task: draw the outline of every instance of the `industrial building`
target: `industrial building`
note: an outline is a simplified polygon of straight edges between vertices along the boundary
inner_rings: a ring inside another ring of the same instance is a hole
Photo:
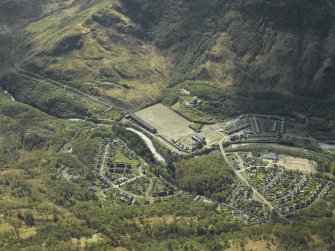
[[[130,117],[138,124],[150,132],[155,134],[157,133],[157,129],[152,126],[148,123],[143,120],[136,115],[132,113],[128,115],[130,116],[128,117]]]
[[[200,134],[197,133],[192,135],[192,139],[197,142],[204,145],[206,144],[206,138]]]

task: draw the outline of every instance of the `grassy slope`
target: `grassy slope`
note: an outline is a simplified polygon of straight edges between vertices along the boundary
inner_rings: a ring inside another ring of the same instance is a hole
[[[68,1],[68,7],[54,12],[26,27],[26,39],[20,44],[21,64],[28,69],[48,77],[69,82],[91,93],[109,96],[128,104],[139,105],[152,100],[170,90],[169,86],[178,84],[186,80],[198,80],[207,82],[231,98],[227,106],[232,110],[239,112],[250,112],[266,108],[264,112],[286,113],[291,110],[304,111],[307,96],[309,100],[309,109],[321,113],[325,108],[333,104],[332,96],[327,95],[333,93],[332,80],[332,59],[335,51],[332,44],[333,28],[325,23],[332,24],[334,17],[327,9],[327,1],[316,5],[315,1],[307,3],[302,0],[295,4],[284,1],[280,3],[268,3],[264,1],[239,2],[235,5],[228,1],[212,1],[208,3],[201,0],[191,3],[182,0],[166,1],[146,1],[145,5],[142,0],[122,0],[123,7],[117,0],[113,1],[98,0],[94,1],[78,0],[73,5]],[[81,44],[80,48],[74,48],[67,40],[73,36],[78,36]],[[69,50],[63,53],[54,53],[65,44],[69,46]],[[301,13],[301,18],[297,20],[292,13]],[[317,52],[324,50],[323,57],[316,57]],[[43,8],[47,10],[56,8],[49,4]],[[324,115],[331,116],[333,111]],[[328,99],[320,98],[326,95]]]
[[[27,27],[27,37],[24,43],[34,45],[24,60],[25,67],[52,77],[64,75],[80,85],[88,85],[102,94],[121,100],[135,103],[144,101],[161,94],[160,90],[164,85],[164,75],[169,67],[168,60],[154,47],[148,43],[140,40],[131,32],[118,30],[116,26],[121,24],[131,30],[137,28],[130,20],[111,7],[113,2],[102,0],[88,6],[82,0],[76,5],[63,11],[56,15],[52,15],[33,23]],[[80,49],[71,51],[65,54],[55,55],[49,55],[63,40],[72,35],[80,35],[83,45]],[[112,24],[105,26],[104,23],[99,23],[93,19],[94,15],[105,15],[112,20]]]

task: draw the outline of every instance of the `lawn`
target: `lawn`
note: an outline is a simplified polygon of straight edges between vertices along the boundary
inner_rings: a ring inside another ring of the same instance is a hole
[[[245,178],[247,177],[247,174],[245,170],[244,170],[239,173]]]
[[[181,114],[183,114],[181,115],[194,123],[207,124],[213,124],[217,122],[216,120],[210,117],[208,117],[208,115],[201,111],[195,108],[187,106],[186,104],[179,102],[180,103],[176,103],[172,108],[172,109]]]
[[[133,181],[121,186],[121,188],[131,192],[131,193],[144,196],[148,187],[150,183],[149,179],[146,177],[141,177]]]
[[[265,132],[272,132],[273,127],[274,123],[274,120],[270,119],[260,118],[258,118],[260,125],[264,133]],[[277,125],[277,126],[278,127],[280,124]]]
[[[123,152],[119,149],[117,149],[115,154],[114,161],[117,162],[127,163],[131,164],[133,168],[137,167],[141,164],[140,161],[134,159],[130,159],[125,156]]]

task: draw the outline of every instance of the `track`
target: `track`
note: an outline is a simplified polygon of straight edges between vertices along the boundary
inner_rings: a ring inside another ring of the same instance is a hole
[[[103,158],[100,168],[99,172],[100,174],[103,178],[106,181],[110,184],[112,188],[116,189],[137,199],[146,199],[154,201],[170,198],[174,197],[176,195],[172,195],[161,197],[149,197],[147,193],[146,195],[146,196],[137,195],[128,191],[125,190],[119,187],[122,185],[116,185],[108,179],[105,175],[105,171],[107,167],[107,165],[108,153],[110,148],[110,144],[106,144],[108,145],[106,146]],[[152,182],[151,180],[149,186],[147,190],[147,192],[151,189],[152,189],[153,184],[151,184]],[[135,180],[142,176],[138,176],[133,179]]]
[[[269,206],[271,210],[274,208],[271,203],[267,200],[252,186],[249,183],[241,174],[232,167],[231,168],[237,177],[241,180],[243,184],[245,184],[252,189],[253,193],[260,197],[263,201],[263,202]],[[219,143],[220,151],[225,161],[229,164],[229,161],[227,157],[224,149],[222,144],[224,142]]]
[[[98,98],[89,95],[79,90],[64,84],[58,81],[52,80],[39,75],[35,73],[30,72],[18,67],[16,67],[17,72],[21,77],[32,80],[42,82],[44,82],[64,91],[74,96],[103,107],[110,110],[114,107],[111,104],[98,99]]]

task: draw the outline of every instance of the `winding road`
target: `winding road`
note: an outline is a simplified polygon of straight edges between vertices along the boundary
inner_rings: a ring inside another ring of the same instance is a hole
[[[274,208],[271,203],[267,200],[252,186],[249,183],[241,174],[241,173],[236,170],[231,166],[230,166],[233,171],[238,178],[245,184],[252,189],[253,193],[257,196],[263,200],[263,202],[269,206],[271,210]],[[225,161],[229,164],[230,163],[225,151],[223,147],[223,141],[219,143],[220,151],[222,155],[223,156]]]
[[[150,186],[148,187],[146,192],[146,196],[137,195],[128,191],[124,190],[125,189],[120,188],[121,184],[117,185],[110,181],[105,175],[105,171],[107,167],[108,157],[110,148],[110,144],[107,144],[105,148],[105,149],[104,153],[99,172],[102,178],[111,185],[111,187],[120,191],[125,194],[131,195],[133,197],[139,199],[148,199],[152,201],[169,198],[171,198],[175,196],[175,195],[176,194],[167,196],[159,197],[149,197],[148,194],[152,188],[153,187],[153,183],[150,182]],[[133,178],[133,180],[135,180],[140,177],[143,177],[143,174],[139,176]],[[127,181],[128,182],[123,182],[125,183],[129,182]]]

